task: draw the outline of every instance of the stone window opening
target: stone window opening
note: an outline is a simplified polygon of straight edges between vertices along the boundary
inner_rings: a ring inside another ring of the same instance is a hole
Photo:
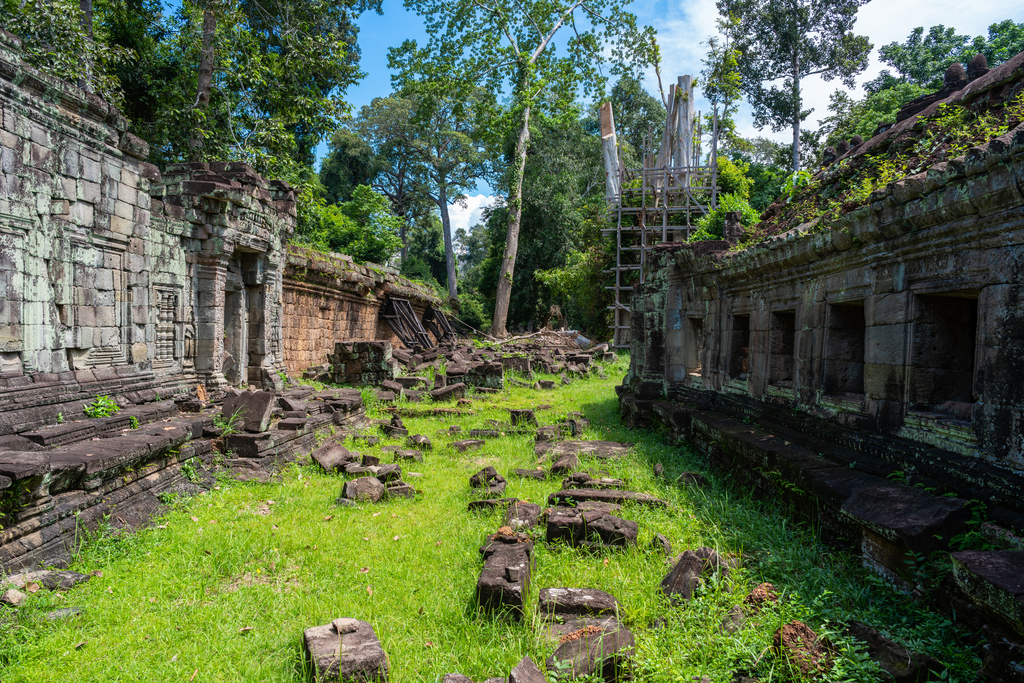
[[[771,317],[769,336],[769,367],[768,380],[770,385],[783,388],[792,388],[794,384],[796,313],[792,311],[772,312]]]
[[[909,393],[909,409],[914,412],[934,414],[945,419],[970,420],[972,406],[975,401],[974,382],[978,307],[977,294],[955,294],[951,295],[920,295],[916,297],[911,346]]]
[[[685,359],[687,375],[699,377],[702,371],[702,358],[704,347],[704,322],[702,318],[688,318],[687,323],[688,343],[686,345],[686,355]]]
[[[732,320],[732,326],[730,336],[728,373],[731,378],[746,381],[749,374],[750,350],[750,315],[733,315]]]
[[[865,347],[866,326],[863,302],[836,304],[828,306],[824,370],[824,393],[830,396],[860,400],[865,392],[864,385]]]

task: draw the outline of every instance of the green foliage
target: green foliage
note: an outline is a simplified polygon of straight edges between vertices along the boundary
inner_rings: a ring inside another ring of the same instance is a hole
[[[129,416],[129,420],[131,429],[136,429],[140,426],[140,422],[136,416],[132,415],[133,416]]]
[[[718,208],[701,217],[697,222],[697,231],[692,234],[689,241],[693,242],[723,239],[724,231],[725,213],[739,211],[741,215],[741,225],[748,227],[755,225],[759,221],[760,213],[751,207],[746,198],[733,194],[723,194],[719,196]]]
[[[857,135],[866,141],[872,137],[879,124],[886,122],[895,122],[897,113],[905,104],[927,92],[925,88],[912,83],[896,83],[892,87],[869,93],[863,100],[854,101],[846,90],[836,90],[830,97],[829,110],[833,113],[822,121],[822,128],[827,134],[826,145],[834,146]]]
[[[202,479],[201,475],[200,475],[196,466],[196,458],[194,458],[181,463],[180,468],[182,475],[189,481],[193,483],[199,483]]]
[[[91,404],[83,404],[83,410],[86,416],[91,418],[108,417],[113,415],[120,411],[120,408],[116,402],[107,396],[97,396]]]
[[[839,79],[852,89],[854,77],[865,69],[871,46],[866,37],[852,33],[858,8],[868,0],[770,0],[754,3],[743,0],[717,0],[716,4],[721,15],[733,22],[727,28],[739,57],[738,62],[742,88],[753,110],[755,126],[770,126],[774,132],[792,126],[796,138],[800,123],[811,112],[804,108],[799,81],[812,74],[819,74],[825,80]],[[799,160],[795,160],[793,171],[799,170]]]
[[[328,154],[321,164],[319,175],[327,204],[335,204],[350,200],[356,187],[369,184],[375,176],[377,168],[377,160],[372,149],[365,139],[358,132],[345,128],[340,128],[331,135]]]
[[[783,184],[782,189],[782,194],[786,196],[786,203],[793,201],[794,197],[810,185],[812,177],[810,173],[806,171],[799,171],[790,175]]]
[[[983,36],[972,37],[956,34],[954,28],[938,25],[930,27],[926,35],[923,27],[914,28],[904,43],[894,42],[881,47],[879,51],[879,60],[895,69],[895,75],[888,70],[883,70],[878,77],[864,85],[870,94],[889,89],[901,83],[916,85],[930,92],[942,88],[944,74],[949,66],[957,62],[965,64],[976,54],[985,54],[990,68],[997,66],[1024,50],[1024,22],[1016,23],[1010,19],[989,25],[987,38]]]
[[[222,412],[216,413],[213,419],[214,427],[220,434],[223,437],[241,433],[244,421],[242,408],[237,408],[229,417],[225,417]]]
[[[783,185],[791,174],[788,168],[775,165],[751,163],[747,175],[752,184],[749,201],[751,207],[758,211],[763,211],[782,194]]]
[[[743,199],[749,199],[753,181],[746,175],[751,165],[741,160],[734,160],[724,156],[719,156],[717,160],[718,172],[718,189],[720,194],[734,195]]]
[[[660,100],[650,95],[644,88],[640,80],[633,76],[623,75],[612,88],[609,99],[612,105],[620,157],[626,167],[640,167],[645,138],[653,131],[655,139],[648,152],[654,151],[660,146],[661,132],[665,129],[666,109]],[[598,120],[595,114],[590,125],[592,134],[598,134],[600,130]]]
[[[126,49],[106,43],[103,30],[92,32],[83,25],[83,14],[78,0],[0,0],[3,16],[4,29],[18,36],[22,42],[22,55],[26,62],[42,71],[73,84],[79,84],[115,106],[121,106],[125,101],[116,73],[118,65],[130,61],[133,55]]]
[[[484,330],[489,323],[493,314],[493,302],[488,300],[477,291],[463,291],[460,295],[459,299],[460,311],[457,319],[478,330]]]
[[[324,206],[319,216],[319,223],[313,232],[304,236],[308,243],[325,251],[347,254],[359,263],[370,262],[387,265],[401,247],[400,230],[404,220],[391,214],[389,199],[362,184],[353,191],[351,200],[338,205]]]
[[[704,43],[708,48],[707,54],[703,60],[704,68],[701,72],[702,91],[714,109],[706,124],[709,130],[714,125],[713,113],[718,112],[718,131],[720,143],[727,146],[738,138],[734,117],[742,92],[742,77],[740,71],[741,52],[734,46],[732,38],[739,30],[739,18],[735,15],[717,18],[716,25],[721,35],[711,37]]]

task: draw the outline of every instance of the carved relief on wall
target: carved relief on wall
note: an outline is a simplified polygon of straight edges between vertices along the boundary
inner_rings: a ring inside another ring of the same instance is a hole
[[[179,304],[180,296],[176,290],[157,288],[155,292],[157,307],[156,342],[156,351],[153,363],[153,368],[164,368],[172,366],[179,357],[177,344],[180,324]]]

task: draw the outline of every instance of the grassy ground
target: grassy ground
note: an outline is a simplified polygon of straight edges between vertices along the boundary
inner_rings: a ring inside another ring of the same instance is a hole
[[[532,436],[510,436],[491,441],[480,451],[458,455],[438,433],[452,424],[481,429],[487,419],[507,420],[506,409],[551,404],[539,417],[548,424],[576,409],[594,421],[586,438],[634,442],[635,454],[618,463],[583,462],[628,480],[632,488],[661,496],[674,503],[669,511],[627,507],[622,514],[641,525],[638,548],[596,555],[538,544],[530,604],[541,587],[595,587],[616,595],[637,641],[637,681],[688,681],[699,674],[724,683],[740,669],[770,680],[785,680],[787,667],[770,652],[773,631],[783,623],[800,618],[820,632],[830,632],[838,654],[834,669],[821,680],[878,681],[877,669],[836,632],[842,619],[859,618],[947,663],[949,680],[964,680],[978,666],[949,624],[868,576],[856,558],[820,547],[810,530],[792,522],[770,501],[754,501],[708,471],[688,449],[664,444],[657,434],[627,430],[620,423],[614,389],[625,367],[621,360],[604,380],[579,381],[549,392],[513,388],[474,403],[472,416],[405,420],[410,432],[428,434],[436,445],[423,461],[402,468],[424,476],[405,478],[424,493],[416,498],[343,509],[333,504],[344,483],[305,464],[288,467],[278,485],[223,483],[218,490],[175,502],[153,527],[123,538],[102,537],[87,546],[72,568],[102,575],[63,595],[40,591],[17,613],[0,614],[0,678],[7,683],[57,681],[302,681],[302,629],[344,616],[371,621],[390,659],[392,681],[435,681],[456,670],[478,680],[505,675],[524,654],[542,664],[555,647],[541,636],[533,611],[522,623],[478,614],[472,596],[481,564],[477,550],[485,535],[498,528],[501,516],[468,513],[468,476],[490,463],[509,478],[508,495],[543,504],[559,482],[524,480],[509,474],[515,468],[535,467]],[[745,558],[729,593],[723,584],[711,584],[686,606],[671,607],[657,589],[668,568],[662,554],[648,546],[656,531],[670,538],[676,553],[706,544]],[[730,636],[718,630],[723,615],[760,581],[771,581],[786,596],[778,608],[762,612],[750,627]],[[708,491],[673,486],[674,475],[684,470],[704,471],[713,483]],[[82,607],[82,615],[58,622],[45,621],[45,612],[68,606]],[[653,478],[653,463],[665,463],[667,478]],[[647,628],[660,617],[667,621],[663,628]]]

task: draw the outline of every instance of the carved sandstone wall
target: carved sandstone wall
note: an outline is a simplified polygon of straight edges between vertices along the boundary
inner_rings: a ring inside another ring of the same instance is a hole
[[[169,167],[163,175],[146,160],[148,145],[127,131],[127,122],[118,112],[88,93],[42,74],[21,62],[19,39],[0,30],[0,411],[0,436],[82,416],[82,405],[98,394],[112,395],[127,403],[144,403],[204,382],[213,386],[232,384],[281,385],[281,276],[284,264],[284,245],[294,228],[294,194],[286,184],[266,181],[243,164],[188,164]]]
[[[311,366],[325,364],[337,342],[388,340],[398,348],[401,342],[379,315],[388,295],[408,299],[421,320],[427,306],[440,306],[440,300],[414,283],[398,276],[394,269],[355,264],[348,256],[323,254],[295,245],[289,245],[285,270],[283,297],[284,325],[284,362],[289,372],[298,375]]]

